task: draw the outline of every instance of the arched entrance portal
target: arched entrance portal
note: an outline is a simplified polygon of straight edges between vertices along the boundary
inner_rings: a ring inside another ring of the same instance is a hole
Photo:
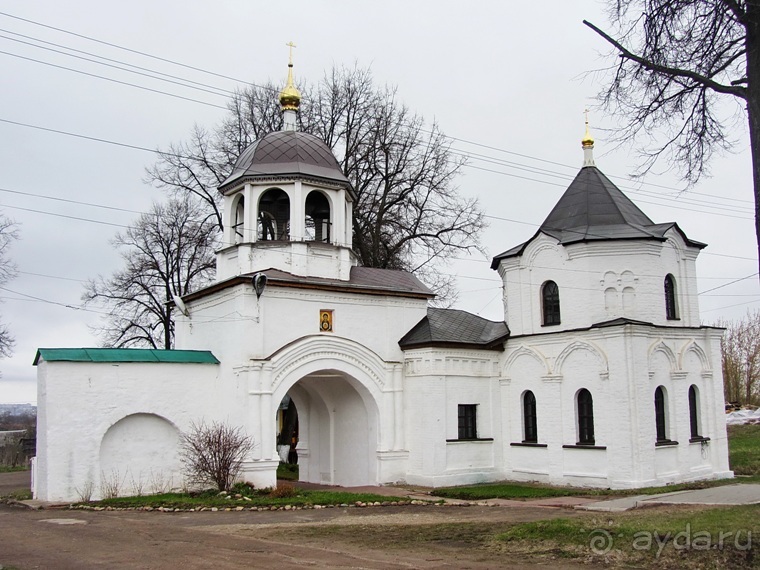
[[[287,393],[293,401],[298,411],[298,429],[299,437],[297,449],[300,481],[346,486],[377,484],[377,407],[369,391],[359,382],[346,373],[335,370],[321,370],[307,375],[294,384]]]

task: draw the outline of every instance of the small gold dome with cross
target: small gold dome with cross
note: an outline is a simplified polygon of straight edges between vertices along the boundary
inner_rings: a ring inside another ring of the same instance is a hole
[[[290,55],[288,67],[288,75],[286,85],[280,93],[279,100],[283,111],[297,111],[300,105],[301,95],[300,91],[295,87],[293,79],[293,69],[292,50],[295,46],[292,41],[287,44],[290,48]]]

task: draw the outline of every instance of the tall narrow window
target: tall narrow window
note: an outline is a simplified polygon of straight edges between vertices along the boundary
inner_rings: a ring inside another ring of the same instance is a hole
[[[469,439],[477,439],[476,413],[477,405],[475,404],[460,404],[458,407],[458,439],[464,440]]]
[[[666,406],[664,388],[660,386],[656,388],[654,395],[655,418],[656,430],[656,441],[661,442],[668,441],[666,429]]]
[[[691,438],[700,438],[701,436],[699,426],[699,416],[698,395],[696,385],[691,385],[688,392],[689,409],[690,417],[690,426]]]
[[[666,318],[669,320],[674,320],[678,319],[678,312],[676,290],[676,285],[674,277],[670,274],[665,276],[664,285],[665,302],[666,312]]]
[[[543,284],[541,293],[543,325],[553,325],[560,324],[560,307],[559,292],[557,284],[552,281],[548,281]]]
[[[586,389],[582,389],[578,392],[577,399],[578,421],[578,445],[595,445],[594,428],[593,401],[590,392]]]
[[[523,403],[524,443],[537,443],[537,427],[536,404],[536,400],[532,391],[526,391],[523,397]]]

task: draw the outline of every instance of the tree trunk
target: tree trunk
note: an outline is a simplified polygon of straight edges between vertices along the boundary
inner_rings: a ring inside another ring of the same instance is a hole
[[[755,204],[755,224],[757,241],[758,265],[760,269],[760,52],[760,4],[756,1],[749,1],[746,6],[746,38],[745,43],[746,47],[747,81],[747,107],[750,141],[753,175],[753,181]]]

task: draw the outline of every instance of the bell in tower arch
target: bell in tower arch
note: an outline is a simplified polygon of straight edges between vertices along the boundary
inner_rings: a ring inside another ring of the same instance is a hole
[[[329,243],[331,238],[331,227],[330,206],[328,198],[321,192],[317,191],[313,191],[308,194],[305,203],[305,217],[306,239],[310,241],[316,241]]]

